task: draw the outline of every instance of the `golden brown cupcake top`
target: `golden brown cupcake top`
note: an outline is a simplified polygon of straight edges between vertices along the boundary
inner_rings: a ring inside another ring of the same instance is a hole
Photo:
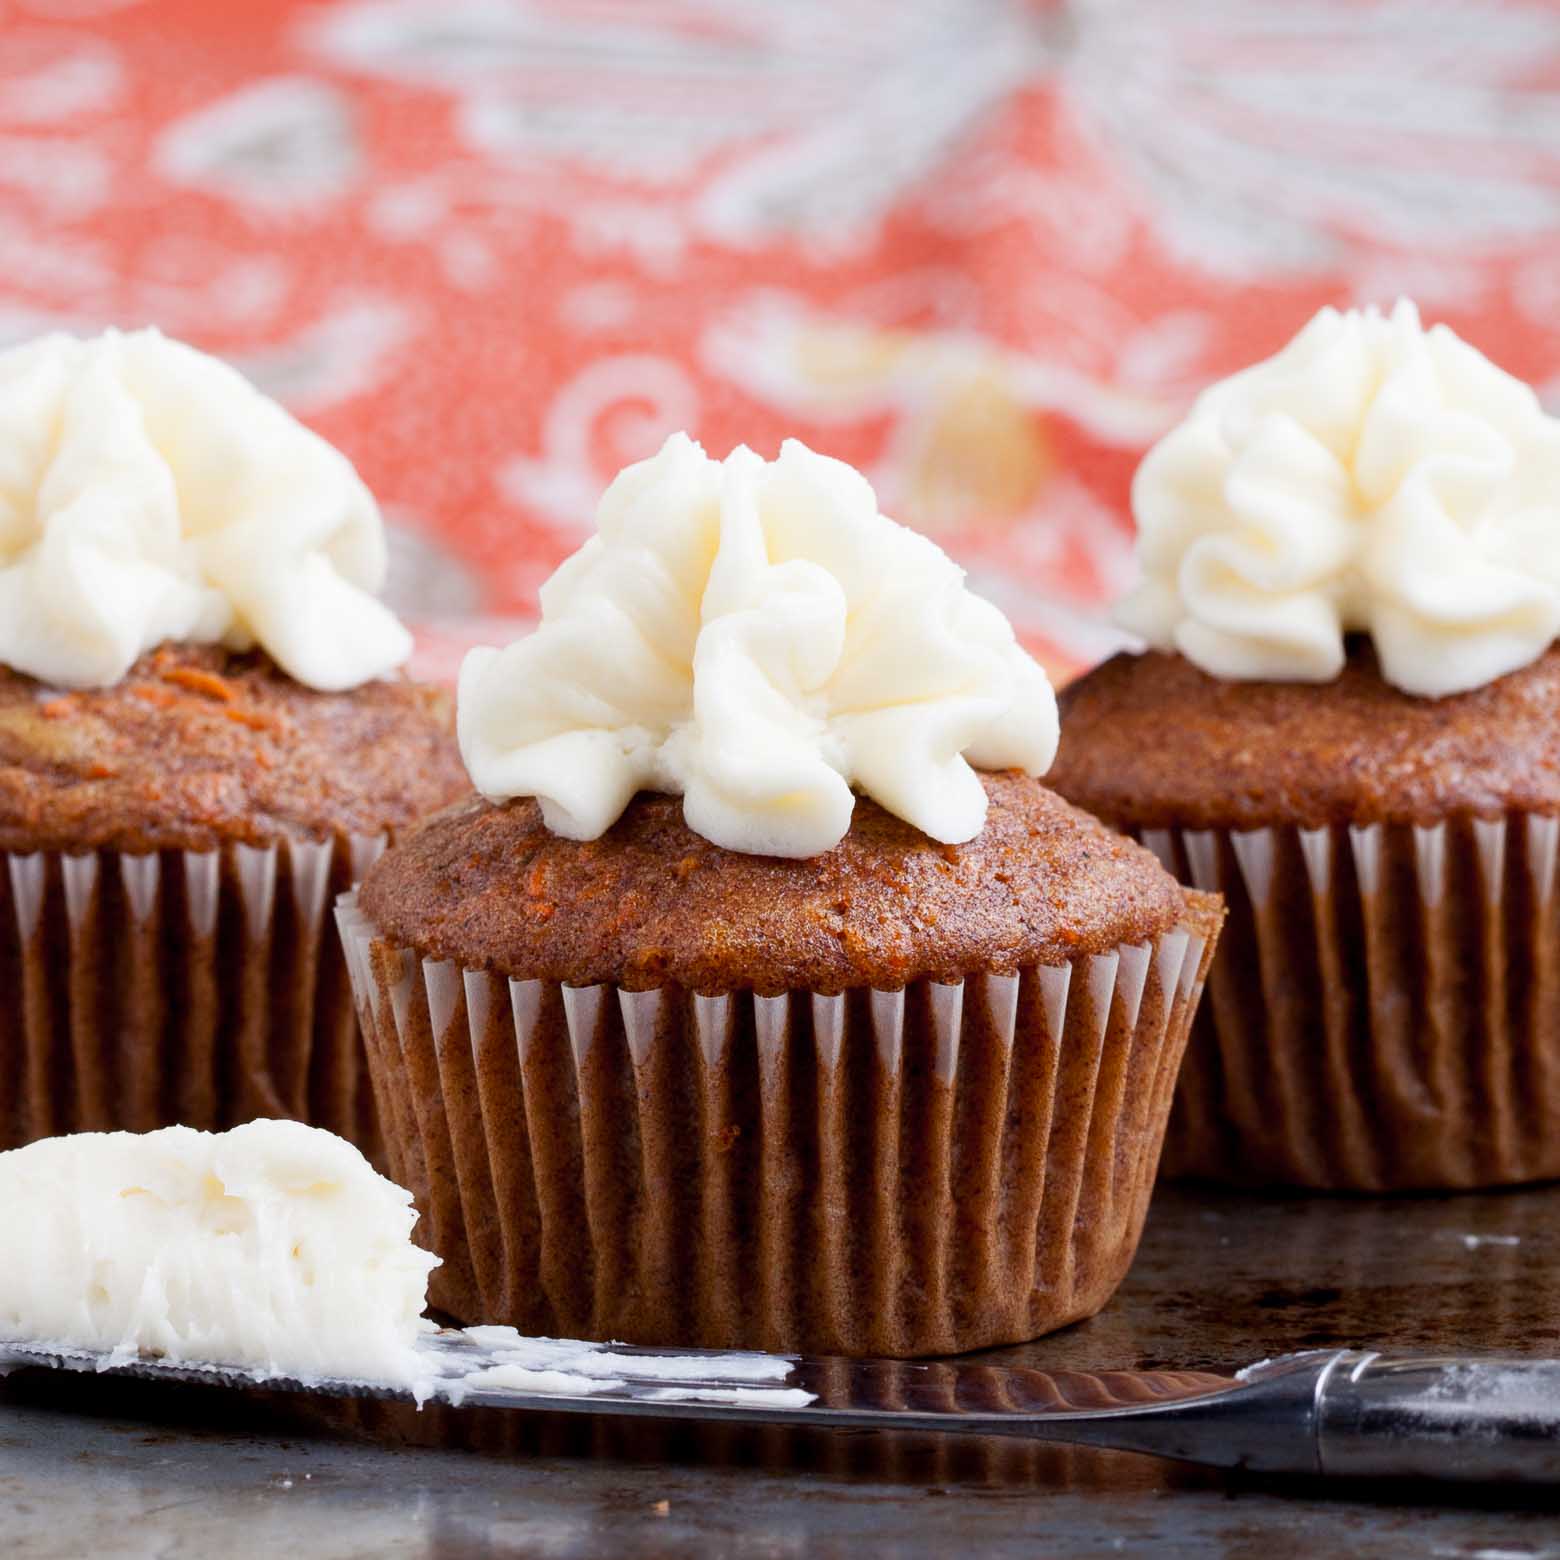
[[[896,988],[918,979],[953,980],[978,971],[1009,973],[1035,963],[1053,964],[1151,938],[1174,927],[1185,913],[1184,893],[1145,850],[1113,834],[1030,778],[1011,772],[982,775],[990,805],[984,830],[966,845],[940,845],[866,798],[858,799],[849,832],[838,846],[813,858],[783,859],[722,850],[687,828],[679,797],[642,792],[599,840],[573,841],[550,833],[531,799],[496,805],[475,798],[425,822],[375,865],[361,890],[361,908],[389,941],[468,968],[577,985],[608,982],[636,990],[672,983],[701,992]]]
[[[470,790],[454,740],[449,697],[397,675],[340,693],[319,692],[284,675],[264,653],[234,654],[216,646],[165,646],[140,657],[122,681],[110,687],[63,691],[0,668],[0,848],[9,851],[119,849],[137,853],[166,848],[207,850],[232,840],[260,845],[286,837],[322,838],[335,832],[370,833],[404,826]]]
[[[1254,828],[1278,823],[1313,827],[1336,822],[1429,822],[1455,815],[1497,816],[1511,810],[1560,813],[1560,648],[1552,647],[1530,664],[1469,692],[1437,700],[1414,697],[1384,681],[1369,641],[1351,638],[1345,665],[1336,680],[1322,684],[1226,681],[1208,674],[1177,654],[1118,655],[1069,686],[1061,695],[1062,742],[1048,782],[1063,795],[1120,827]]]

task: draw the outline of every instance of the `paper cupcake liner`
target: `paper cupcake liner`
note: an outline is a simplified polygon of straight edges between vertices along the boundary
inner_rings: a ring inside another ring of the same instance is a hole
[[[1229,918],[1181,1077],[1165,1152],[1165,1173],[1238,1183],[1375,1191],[1492,1186],[1560,1176],[1560,971],[1557,967],[1556,861],[1560,819],[1517,813],[1499,820],[1459,819],[1435,824],[1142,832],[1141,838],[1181,880],[1226,896]]]
[[[423,1216],[418,1235],[446,1260],[432,1277],[431,1301],[461,1321],[504,1321],[530,1333],[648,1343],[915,1355],[1023,1340],[1095,1312],[1113,1292],[1137,1247],[1176,1074],[1218,924],[1217,904],[1190,895],[1186,925],[1155,940],[1065,964],[890,991],[704,997],[675,988],[641,992],[516,980],[426,959],[383,940],[346,894],[337,909],[385,1126],[390,1172],[413,1192]]]
[[[177,1123],[216,1131],[261,1116],[290,1116],[332,1129],[377,1154],[380,1139],[345,965],[324,914],[332,897],[357,881],[385,846],[383,835],[193,851],[5,854],[0,879],[0,972],[9,999],[0,1007],[0,1147],[13,1147],[47,1135],[87,1130],[146,1130]]]

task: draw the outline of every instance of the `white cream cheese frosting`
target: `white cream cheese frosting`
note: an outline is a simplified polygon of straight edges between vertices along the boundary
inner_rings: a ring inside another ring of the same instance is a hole
[[[724,849],[787,857],[813,856],[836,846],[849,828],[857,789],[941,843],[969,841],[983,826],[988,799],[973,766],[1045,772],[1055,753],[1058,720],[1052,688],[998,609],[966,590],[962,571],[931,542],[882,516],[868,482],[852,468],[789,440],[772,464],[741,447],[720,463],[679,433],[657,455],[622,472],[600,501],[597,533],[542,587],[539,629],[505,650],[474,649],[461,668],[458,705],[459,740],[473,782],[488,798],[538,797],[549,829],[576,840],[599,837],[641,788],[683,795],[687,825]]]
[[[259,644],[295,679],[326,691],[356,686],[401,665],[412,647],[407,631],[373,594],[385,581],[386,545],[377,505],[347,459],[227,365],[151,330],[83,339],[56,333],[0,353],[0,662],[57,686],[108,686],[121,678],[139,654],[166,640],[221,642],[240,650]]]
[[[327,1132],[288,1121],[259,1120],[217,1135],[177,1126],[148,1133],[83,1134],[47,1139],[0,1154],[0,1338],[111,1352],[120,1361],[144,1355],[307,1379],[342,1377],[408,1384],[427,1374],[414,1349],[434,1257],[413,1245],[411,1195],[376,1173],[355,1147]]]
[[[1412,694],[1439,697],[1482,685],[1535,660],[1560,634],[1560,421],[1544,413],[1533,390],[1502,371],[1442,325],[1425,331],[1414,306],[1404,300],[1391,313],[1324,309],[1280,354],[1206,390],[1188,417],[1145,456],[1132,488],[1144,582],[1119,608],[1119,622],[1157,648],[1176,650],[1220,678],[1323,682],[1343,665],[1345,632],[1369,632],[1385,678]]]

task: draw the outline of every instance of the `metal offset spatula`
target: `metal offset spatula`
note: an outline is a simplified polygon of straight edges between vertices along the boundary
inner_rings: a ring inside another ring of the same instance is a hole
[[[1560,1482],[1560,1360],[1509,1361],[1402,1356],[1350,1349],[1313,1351],[1262,1362],[1235,1375],[1163,1371],[1051,1372],[966,1361],[910,1362],[645,1348],[520,1337],[504,1327],[430,1332],[418,1344],[429,1374],[416,1390],[354,1380],[298,1381],[221,1368],[138,1359],[116,1364],[111,1356],[32,1345],[0,1344],[0,1374],[33,1365],[234,1387],[276,1389],[514,1409],[653,1416],[757,1424],[995,1435],[1139,1452],[1214,1467],[1282,1474],[1544,1484]]]

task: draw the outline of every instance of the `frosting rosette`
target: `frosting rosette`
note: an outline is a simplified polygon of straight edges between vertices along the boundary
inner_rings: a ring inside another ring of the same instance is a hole
[[[1050,684],[997,608],[967,591],[962,571],[931,542],[882,516],[867,480],[850,467],[789,440],[772,464],[743,447],[718,463],[685,435],[674,435],[656,456],[623,471],[601,499],[596,534],[542,587],[539,629],[504,650],[474,649],[463,664],[458,699],[459,741],[475,785],[489,799],[536,796],[552,831],[578,840],[600,837],[640,789],[682,794],[688,826],[725,849],[787,857],[809,857],[836,846],[849,828],[857,789],[942,843],[971,840],[984,824],[987,798],[974,766],[1045,772],[1055,753],[1058,715]]]
[[[164,641],[222,642],[240,650],[259,645],[293,678],[325,691],[353,687],[399,666],[412,648],[408,632],[373,594],[384,582],[387,550],[377,505],[346,458],[222,362],[149,330],[84,339],[56,333],[0,353],[0,662],[57,686],[107,686],[121,679],[138,655]]]
[[[1178,650],[1214,676],[1322,682],[1339,673],[1348,631],[1371,634],[1384,678],[1413,694],[1437,698],[1481,685],[1536,659],[1560,633],[1560,422],[1544,413],[1535,394],[1441,325],[1425,331],[1413,304],[1402,300],[1391,313],[1323,309],[1280,354],[1206,390],[1186,419],[1145,456],[1132,487],[1144,581],[1117,611],[1122,624],[1157,648]]]

